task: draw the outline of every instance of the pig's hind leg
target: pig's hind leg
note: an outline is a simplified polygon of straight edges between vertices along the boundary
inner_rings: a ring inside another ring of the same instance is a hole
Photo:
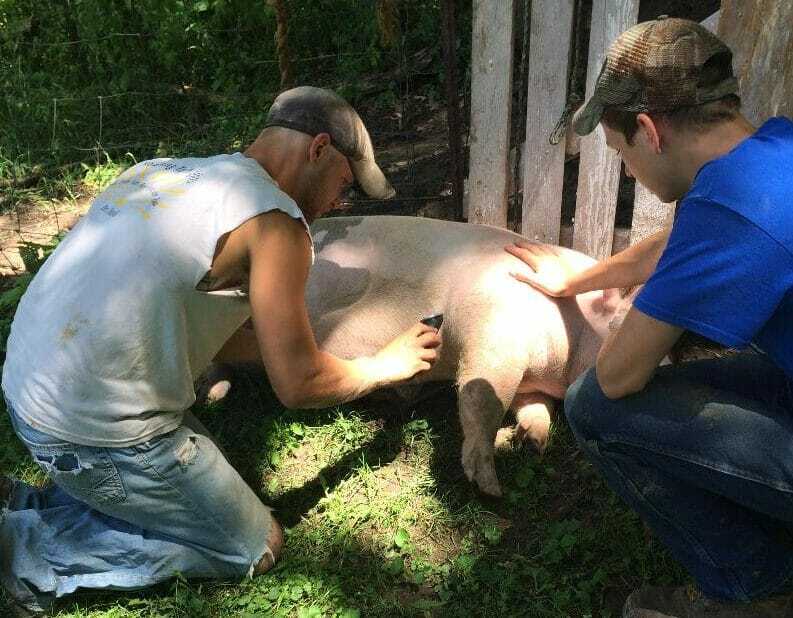
[[[518,444],[524,444],[531,447],[537,454],[542,455],[547,447],[551,422],[551,416],[555,406],[555,400],[548,395],[539,392],[521,393],[516,396],[509,409],[515,414],[516,422],[514,427],[499,428],[496,440],[496,449],[507,449]]]
[[[506,410],[514,396],[521,378],[521,372],[508,369],[486,373],[470,371],[463,368],[458,378],[458,404],[460,420],[464,438],[462,452],[462,465],[467,478],[476,484],[483,493],[500,497],[502,493],[495,469],[495,440]]]

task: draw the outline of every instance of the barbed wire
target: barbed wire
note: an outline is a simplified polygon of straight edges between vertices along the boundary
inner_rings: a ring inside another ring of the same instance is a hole
[[[81,39],[51,43],[45,43],[37,41],[17,41],[16,44],[25,46],[44,47],[65,47],[83,44],[90,44],[117,38],[150,38],[158,35],[157,33],[143,32],[124,33],[120,32],[112,32],[100,37]],[[237,28],[215,29],[206,29],[196,30],[188,28],[183,29],[186,34],[190,34],[194,33],[199,35],[210,34],[247,33],[260,31],[260,28]]]

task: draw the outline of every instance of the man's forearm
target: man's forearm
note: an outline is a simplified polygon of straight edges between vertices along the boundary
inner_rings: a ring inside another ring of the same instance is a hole
[[[350,360],[344,360],[322,351],[314,370],[305,373],[302,379],[295,383],[292,389],[293,393],[281,396],[289,401],[283,401],[288,407],[303,408],[320,408],[355,400],[375,390],[393,383],[392,376],[394,372],[389,370],[382,359],[371,357],[362,357]]]
[[[593,290],[630,287],[643,283],[649,278],[656,266],[666,244],[670,229],[664,229],[615,255],[600,261],[588,269],[573,276],[570,280],[569,286],[571,295]]]

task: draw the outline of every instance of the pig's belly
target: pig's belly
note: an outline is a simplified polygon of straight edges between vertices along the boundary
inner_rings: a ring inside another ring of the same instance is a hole
[[[368,276],[364,290],[357,289],[363,282],[352,283],[345,281],[324,282],[321,289],[308,297],[309,315],[317,342],[321,349],[343,358],[372,355],[423,317],[445,310],[442,302],[436,300],[437,290],[402,281],[372,282]],[[440,373],[433,370],[433,375]]]
[[[347,307],[340,307],[321,314],[310,316],[319,348],[345,359],[374,355],[388,343],[422,318],[433,313],[443,312],[445,308],[437,303],[427,302],[422,290],[413,289],[408,296],[404,287],[395,292],[384,292],[365,297]],[[441,333],[444,339],[438,358],[430,371],[421,374],[413,381],[420,382],[455,379],[460,351],[444,337],[454,325],[447,320],[443,325]]]
[[[528,347],[524,362],[523,374],[517,390],[517,394],[544,393],[556,399],[563,398],[567,386],[571,352],[575,352],[575,338],[570,336],[571,325],[564,320],[562,314],[547,312],[541,324],[535,324],[533,332],[528,335]]]

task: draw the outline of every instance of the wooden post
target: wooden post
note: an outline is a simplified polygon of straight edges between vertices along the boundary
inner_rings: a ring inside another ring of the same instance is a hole
[[[743,0],[722,0],[722,5],[718,31],[720,37],[733,51],[733,69],[738,77],[743,111],[749,121],[758,126],[769,117],[778,115],[793,116],[793,36],[791,32],[793,25],[793,2],[774,0],[758,0],[748,3]]]
[[[568,65],[575,0],[532,0],[531,5],[531,28],[526,113],[526,131],[522,178],[523,182],[523,197],[521,234],[544,243],[559,244],[565,153],[565,139],[554,145],[548,140],[566,107]]]
[[[456,21],[454,7],[454,0],[443,0],[442,6],[443,12],[442,33],[445,68],[445,81],[447,101],[447,124],[449,140],[451,170],[452,174],[452,195],[455,206],[455,220],[463,221],[463,169],[457,74],[457,59],[455,47],[456,37]]]
[[[511,89],[513,46],[513,0],[474,0],[473,9],[471,83],[471,112],[469,170],[469,221],[506,227],[507,223],[509,130],[511,107]]]
[[[278,57],[280,76],[280,85],[282,90],[290,88],[293,82],[292,70],[288,45],[288,13],[286,4],[286,0],[268,0],[276,12],[276,19],[277,27],[275,35],[276,48]]]
[[[603,259],[611,254],[613,232],[621,163],[619,156],[607,148],[602,131],[597,128],[593,133],[581,140],[581,148],[573,242],[573,247],[597,259]],[[587,99],[591,96],[609,45],[625,30],[637,22],[639,0],[594,0],[590,36],[586,95]]]

